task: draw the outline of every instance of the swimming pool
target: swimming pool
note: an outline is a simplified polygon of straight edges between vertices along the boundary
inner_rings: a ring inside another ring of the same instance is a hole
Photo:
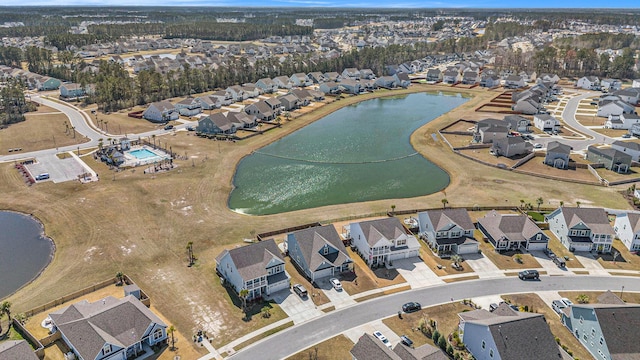
[[[129,154],[140,160],[154,157],[158,157],[158,155],[151,151],[147,149],[138,149],[136,150],[130,151]]]

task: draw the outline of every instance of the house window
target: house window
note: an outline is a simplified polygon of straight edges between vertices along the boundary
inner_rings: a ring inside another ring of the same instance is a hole
[[[490,349],[490,353],[489,354],[492,359],[493,357],[493,353],[494,355],[493,349]]]
[[[599,344],[602,345],[603,345],[604,341],[604,338],[602,337],[600,337]]]
[[[591,336],[594,337],[595,337],[596,332],[595,328],[592,328]]]
[[[102,351],[104,355],[106,355],[110,353],[111,353],[112,349],[111,350],[111,346],[112,345],[108,344],[104,346]]]
[[[586,333],[584,334],[583,335],[583,339],[585,342],[588,341],[588,337]]]
[[[539,241],[541,240],[542,236],[539,232],[536,236],[536,240]]]
[[[485,341],[483,340],[481,345],[482,349],[485,349],[486,345]]]
[[[402,246],[406,245],[406,239],[399,239],[398,241],[397,239],[397,245],[395,246]]]
[[[328,247],[326,245],[323,249],[323,255],[328,255],[329,251]]]
[[[580,324],[583,324],[584,319],[581,315],[579,320]]]
[[[159,328],[155,330],[153,334],[153,340],[155,341],[161,339],[163,336],[163,330],[160,328]]]

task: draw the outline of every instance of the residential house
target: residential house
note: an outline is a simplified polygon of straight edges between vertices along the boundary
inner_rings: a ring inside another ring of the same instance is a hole
[[[513,107],[513,111],[524,114],[531,115],[538,114],[543,108],[541,104],[537,101],[531,98],[528,98],[523,100],[518,101]]]
[[[39,357],[35,353],[33,349],[26,340],[5,340],[0,342],[0,360],[39,360]]]
[[[530,153],[533,149],[533,145],[529,142],[525,141],[522,137],[518,136],[508,137],[496,140],[494,140],[491,148],[491,152],[496,156],[512,157],[520,155],[524,155]]]
[[[286,76],[279,76],[273,79],[274,83],[278,86],[279,89],[290,89],[293,85],[291,82],[290,78]]]
[[[299,101],[298,104],[300,107],[307,106],[313,101],[314,101],[314,97],[310,94],[308,90],[304,89],[291,89],[289,93],[292,94],[297,97]]]
[[[254,115],[250,115],[243,112],[227,112],[227,118],[236,129],[245,128],[252,128],[258,125],[258,121],[257,123],[258,118]]]
[[[363,79],[370,80],[374,80],[376,77],[374,73],[371,69],[361,69],[360,72],[360,79],[363,80]]]
[[[483,74],[480,81],[480,86],[483,87],[492,88],[500,85],[501,83],[500,77],[494,74],[493,75]]]
[[[640,213],[634,212],[625,212],[617,215],[614,225],[614,231],[616,235],[623,243],[629,251],[636,252],[640,250]]]
[[[232,100],[235,102],[240,102],[247,99],[249,95],[245,93],[241,85],[234,85],[229,87],[225,90],[229,95],[230,95]]]
[[[607,253],[611,251],[612,242],[615,235],[613,229],[611,228],[607,214],[602,208],[592,208],[560,207],[551,213],[545,216],[545,220],[549,224],[549,228],[565,247],[572,251],[595,251]]]
[[[483,360],[509,360],[513,359],[524,360],[556,359],[563,360],[572,358],[564,355],[556,340],[543,314],[513,311],[506,303],[501,303],[498,308],[492,312],[483,309],[460,313],[459,331],[463,342],[467,350],[473,355],[474,359]]]
[[[281,102],[282,106],[283,111],[291,111],[299,108],[300,106],[300,101],[296,95],[292,94],[287,94],[285,95],[279,96],[277,99]]]
[[[536,75],[537,75],[536,71],[522,71],[517,75],[520,75],[523,79],[524,81],[528,83],[533,82],[536,80]]]
[[[442,257],[453,253],[461,255],[478,252],[479,245],[474,236],[475,227],[466,209],[450,209],[436,209],[418,213],[419,233],[421,238],[435,251]]]
[[[264,100],[259,101],[254,103],[246,106],[244,109],[245,112],[250,115],[255,115],[259,120],[264,121],[271,121],[275,119],[278,115],[270,105]]]
[[[447,70],[443,73],[442,77],[442,81],[447,84],[455,84],[460,82],[461,78],[459,72],[456,70]]]
[[[352,243],[363,257],[366,263],[371,267],[376,267],[390,265],[395,260],[419,256],[420,245],[418,241],[403,225],[398,218],[394,217],[353,223],[349,224]]]
[[[640,143],[633,142],[621,141],[617,140],[612,143],[611,146],[614,149],[627,154],[631,155],[632,161],[636,161],[636,162],[640,161]]]
[[[525,133],[530,132],[530,128],[531,124],[530,120],[519,115],[508,115],[504,117],[504,121],[509,124],[508,126],[510,130],[521,133]]]
[[[634,88],[626,88],[628,89],[624,89],[616,91],[612,93],[613,95],[617,96],[623,101],[634,106],[637,104],[640,99],[640,89]]]
[[[598,77],[594,76],[584,76],[578,80],[576,83],[576,86],[583,89],[590,90],[599,90],[600,86],[600,81]]]
[[[600,81],[600,85],[601,89],[611,92],[614,91],[621,90],[622,83],[619,79],[615,79],[605,78],[607,79],[603,79]]]
[[[640,124],[640,116],[634,113],[623,113],[619,115],[609,115],[608,119],[605,123],[605,128],[616,129],[623,129],[630,130],[634,124]]]
[[[206,95],[206,96],[195,97],[195,101],[199,104],[197,105],[204,110],[210,110],[215,109],[220,107],[221,105],[216,101],[217,99],[211,96]]]
[[[262,94],[263,92],[261,88],[257,87],[253,84],[242,84],[242,89],[247,98],[250,99],[256,98]]]
[[[173,120],[177,120],[179,117],[179,113],[175,106],[168,101],[164,100],[164,101],[155,102],[149,105],[147,109],[143,113],[143,118],[153,122],[165,122]]]
[[[558,83],[560,79],[558,75],[556,74],[541,73],[539,77],[538,75],[536,81],[538,82],[542,82],[556,84]]]
[[[339,73],[335,72],[326,72],[324,75],[328,82],[329,81],[339,82],[341,81],[343,77]]]
[[[228,117],[221,113],[215,113],[208,116],[203,117],[198,120],[198,124],[196,128],[196,133],[204,135],[227,134],[232,134],[236,132],[237,128],[230,120]]]
[[[314,84],[319,84],[323,83],[328,80],[327,79],[321,72],[312,72],[306,75]]]
[[[632,88],[640,88],[640,79],[634,79],[632,82]]]
[[[624,101],[620,100],[604,100],[600,101],[598,105],[597,116],[602,117],[619,116],[623,114],[633,114],[635,111],[635,107]]]
[[[264,93],[272,93],[278,90],[278,85],[270,78],[265,78],[258,80],[255,84],[255,86],[262,89]]]
[[[341,91],[350,94],[358,94],[362,91],[360,82],[357,81],[352,78],[343,78],[339,84]]]
[[[280,250],[273,239],[269,239],[248,245],[225,250],[216,257],[216,272],[223,278],[225,283],[233,289],[239,295],[242,290],[248,290],[247,300],[259,298],[270,295],[280,290],[289,289],[290,283],[290,276],[285,270],[285,262]]]
[[[427,72],[426,77],[426,81],[429,82],[438,82],[442,81],[443,77],[442,71],[440,69],[434,68],[436,69],[429,69]]]
[[[178,111],[180,115],[191,117],[201,113],[202,112],[202,108],[199,101],[192,97],[188,97],[175,104],[175,107]]]
[[[393,75],[393,76],[396,80],[396,85],[405,88],[409,87],[411,83],[411,81],[407,73],[401,72]]]
[[[76,98],[81,97],[86,95],[85,88],[83,88],[81,84],[73,83],[68,83],[66,84],[62,84],[59,89],[60,91],[60,96],[63,98]]]
[[[348,255],[344,245],[333,225],[325,225],[297,231],[287,234],[286,241],[288,253],[292,261],[304,275],[313,282],[326,277],[335,276],[344,272],[353,270],[353,261]]]
[[[575,303],[562,314],[562,322],[595,359],[607,359],[615,360],[636,359],[640,358],[640,343],[635,335],[637,325],[640,321],[640,305],[634,304],[626,304],[620,300],[616,303],[583,304]]]
[[[549,237],[526,215],[501,214],[493,210],[483,217],[478,219],[478,227],[497,251],[504,251],[524,249],[528,251],[537,250],[543,250],[547,248]]]
[[[447,360],[450,358],[438,348],[427,344],[415,348],[411,348],[401,344],[397,344],[392,350],[371,334],[364,333],[352,348],[350,352],[352,360]]]
[[[544,160],[544,164],[560,169],[568,169],[570,158],[570,152],[574,149],[570,146],[562,143],[558,141],[552,141],[547,144],[546,154]]]
[[[118,299],[110,296],[92,303],[84,300],[55,311],[49,314],[53,327],[52,332],[60,332],[62,340],[79,359],[133,359],[148,352],[153,352],[150,347],[159,344],[164,344],[167,340],[167,325],[135,297],[131,295]]]
[[[375,84],[380,88],[391,89],[396,87],[396,78],[393,76],[381,76],[383,77],[379,77],[375,80]]]
[[[474,85],[480,83],[481,78],[480,77],[478,73],[474,71],[465,71],[462,76],[462,82],[463,84]]]
[[[211,94],[210,97],[215,99],[216,107],[218,108],[222,106],[226,106],[232,104],[234,100],[233,99],[231,95],[231,94],[226,91],[222,90],[218,90]]]
[[[347,79],[358,80],[360,79],[360,71],[356,68],[345,68],[342,73],[341,75],[343,79]]]
[[[61,80],[54,78],[46,76],[39,76],[36,80],[35,84],[35,88],[39,91],[46,91],[59,89],[62,83]]]
[[[505,78],[504,85],[504,87],[510,89],[514,89],[523,88],[525,85],[525,81],[521,76],[517,75],[510,75]]]
[[[536,114],[533,118],[534,122],[534,126],[539,129],[546,132],[556,132],[560,130],[560,121],[553,116],[548,114]]]
[[[510,132],[509,123],[502,120],[494,119],[484,119],[477,122],[475,126],[474,133],[474,141],[481,143],[491,143],[497,140],[506,138]]]
[[[631,155],[613,148],[599,148],[592,145],[587,148],[587,154],[586,159],[594,163],[602,163],[606,169],[620,173],[627,173],[631,165],[632,157]]]
[[[321,84],[320,83],[319,90],[321,91],[325,94],[338,94],[340,91],[339,84],[333,81],[329,81]]]
[[[290,78],[290,82],[294,85],[292,86],[304,87],[312,85],[313,83],[308,77],[306,74],[302,73],[294,73]]]

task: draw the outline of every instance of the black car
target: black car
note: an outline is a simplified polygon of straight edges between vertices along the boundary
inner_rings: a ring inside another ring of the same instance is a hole
[[[409,347],[413,347],[413,341],[406,336],[404,335],[403,335],[399,338],[401,339],[401,343]]]
[[[169,124],[165,126],[164,129],[165,130],[170,130],[174,128],[174,126],[170,124]]]
[[[526,270],[519,272],[519,274],[518,275],[521,280],[525,280],[529,279],[538,280],[539,278],[539,274],[537,270]]]
[[[408,302],[410,303],[405,303],[402,307],[403,312],[408,313],[417,311],[421,310],[421,306],[419,303],[415,302]]]

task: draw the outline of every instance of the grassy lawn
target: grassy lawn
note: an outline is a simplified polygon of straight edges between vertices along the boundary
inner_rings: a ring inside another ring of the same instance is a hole
[[[576,119],[581,125],[586,126],[603,126],[607,120],[606,118],[594,116],[578,115],[577,114]]]
[[[442,134],[442,136],[446,138],[446,139],[454,148],[457,147],[463,147],[468,146],[472,144],[473,137],[469,135],[447,134]]]
[[[567,328],[562,325],[560,318],[557,313],[544,303],[544,302],[537,294],[513,294],[501,296],[505,301],[509,300],[510,302],[519,306],[523,306],[526,305],[535,312],[543,314],[549,325],[551,332],[560,339],[560,343],[567,346],[568,350],[572,352],[574,357],[580,359],[592,359],[591,355],[573,335]]]
[[[522,269],[541,268],[541,266],[531,254],[522,253],[511,251],[499,253],[495,251],[495,250],[491,244],[482,240],[482,236],[479,230],[476,230],[476,239],[478,239],[483,255],[490,259],[498,268],[503,270],[516,269]],[[516,254],[521,255],[521,262],[516,261]]]
[[[625,173],[618,173],[604,168],[600,168],[596,169],[597,173],[602,177],[610,181],[617,181],[631,179],[635,179],[640,178],[640,167],[630,167],[629,172]]]
[[[536,222],[543,222],[544,220],[544,213],[542,213],[535,211],[528,211],[527,214],[529,216]]]
[[[102,181],[84,185],[74,182],[26,187],[20,175],[11,164],[0,164],[0,207],[35,215],[44,223],[47,235],[52,237],[56,244],[55,259],[36,280],[7,299],[13,303],[13,312],[18,313],[95,283],[122,271],[133,277],[149,294],[155,307],[188,336],[199,329],[204,330],[221,345],[274,321],[278,311],[269,320],[255,315],[250,322],[243,321],[242,310],[233,304],[214,272],[216,256],[226,248],[245,245],[241,239],[249,237],[253,229],[257,233],[306,223],[387,211],[393,202],[399,210],[441,206],[442,192],[420,197],[336,205],[290,212],[285,215],[249,216],[230,211],[227,204],[236,164],[248,154],[343,107],[364,100],[386,95],[444,90],[439,86],[413,85],[406,90],[386,91],[341,99],[286,123],[283,127],[238,143],[208,141],[183,132],[163,137],[174,150],[189,160],[174,160],[178,170],[151,176],[138,169],[116,173],[114,181],[107,167],[86,156],[85,161],[101,175]],[[557,181],[504,171],[500,172],[454,154],[442,140],[434,141],[431,134],[456,119],[477,116],[473,109],[496,94],[477,88],[471,90],[451,89],[471,95],[469,101],[418,129],[411,136],[411,145],[427,158],[447,171],[451,179],[445,193],[449,203],[458,206],[517,204],[520,198],[534,199],[540,196],[572,202],[578,199],[586,206],[593,204],[604,207],[630,208],[616,189],[568,183],[559,186]],[[187,267],[185,247],[191,240],[198,260],[194,267]],[[297,271],[287,270],[295,279]]]
[[[458,265],[462,266],[456,270],[453,266],[453,261],[450,259],[443,259],[433,254],[431,250],[425,245],[423,241],[420,241],[421,245],[420,254],[421,257],[425,263],[436,275],[440,276],[453,275],[463,273],[468,273],[473,272],[472,268],[463,262]],[[461,257],[464,259],[464,256]]]
[[[307,360],[311,358],[319,360],[348,359],[351,358],[350,350],[354,345],[354,343],[344,335],[338,335],[323,342],[308,348],[287,358],[287,360]]]
[[[316,306],[328,303],[330,302],[329,298],[319,288],[315,288],[307,278],[299,272],[297,268],[291,261],[290,257],[285,257],[285,269],[289,274],[291,278],[291,284],[302,284],[307,290],[309,294],[309,298],[313,301]]]
[[[368,267],[364,261],[359,255],[349,248],[347,248],[347,253],[354,262],[354,270],[355,274],[345,274],[340,277],[340,279],[345,290],[351,295],[370,290],[403,283],[407,281],[394,269],[388,269],[384,268],[372,269]]]
[[[67,131],[64,123],[68,123],[68,118],[62,113],[58,112],[50,113],[45,111],[25,114],[26,120],[22,122],[10,125],[6,128],[0,130],[0,155],[4,155],[9,154],[8,149],[18,148],[22,148],[21,153],[32,151],[65,146],[79,144],[89,140],[76,132],[75,139],[72,130]],[[46,107],[40,106],[39,110]],[[49,110],[54,111],[54,109],[48,108]]]
[[[567,256],[569,260],[566,260],[566,268],[585,268],[579,261],[555,236],[550,230],[544,230],[544,233],[549,237],[548,248],[552,250],[555,255],[568,259],[564,257]]]
[[[153,123],[145,119],[140,119],[129,117],[127,113],[135,111],[142,111],[146,109],[146,106],[138,106],[130,110],[123,110],[107,114],[100,112],[94,115],[87,111],[88,115],[95,127],[102,129],[112,134],[118,135],[140,133],[158,129],[163,127],[164,124]],[[180,123],[171,120],[170,124],[176,125]]]
[[[593,182],[594,184],[598,184],[596,177],[586,168],[580,168],[558,169],[547,165],[543,163],[544,159],[543,157],[536,157],[517,168],[518,171],[522,171],[533,174],[540,174],[557,177],[559,179],[564,179],[568,178],[583,181]]]
[[[561,297],[565,297],[577,303],[577,297],[583,294],[588,296],[588,303],[594,304],[597,303],[597,297],[604,293],[603,291],[560,291],[559,294]],[[619,297],[622,293],[622,299],[626,302],[632,304],[640,304],[640,293],[628,292],[620,291],[623,289],[613,289],[612,292]]]
[[[489,148],[484,149],[472,149],[460,150],[460,153],[467,155],[479,160],[483,161],[487,163],[496,165],[499,164],[504,164],[508,167],[510,167],[517,163],[522,157],[513,158],[509,158],[502,156],[497,157],[491,154]]]
[[[615,239],[613,243],[613,248],[611,254],[599,254],[597,260],[605,269],[624,270],[640,270],[640,257],[636,254],[630,252],[620,240]],[[613,256],[617,251],[619,255],[614,262]]]
[[[606,136],[613,137],[620,137],[625,134],[629,133],[629,131],[628,130],[618,129],[606,129],[602,128],[604,129],[592,129],[596,132]]]

